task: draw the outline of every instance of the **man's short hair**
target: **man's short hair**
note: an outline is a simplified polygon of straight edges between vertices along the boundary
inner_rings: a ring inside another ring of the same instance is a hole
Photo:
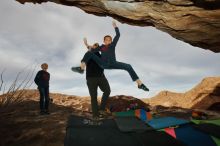
[[[92,46],[99,47],[99,43],[94,43],[94,45]]]

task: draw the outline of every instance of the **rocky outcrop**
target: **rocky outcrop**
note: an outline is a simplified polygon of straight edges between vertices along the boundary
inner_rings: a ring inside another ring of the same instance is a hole
[[[107,103],[106,108],[110,109],[111,112],[126,111],[132,109],[142,109],[149,110],[150,108],[150,106],[141,100],[131,96],[121,95],[117,95],[119,96],[114,96],[109,98],[107,101]]]
[[[123,23],[140,26],[152,26],[160,30],[168,33],[175,38],[181,40],[190,44],[204,49],[208,49],[214,52],[220,52],[220,0],[16,0],[23,4],[26,2],[38,3],[47,2],[53,2],[59,4],[71,6],[75,6],[83,10],[87,13],[94,14],[100,16],[109,16],[114,18]]]
[[[209,77],[204,79],[203,78],[202,82],[197,85],[197,86],[185,93],[175,93],[167,91],[163,91],[154,97],[153,97],[150,99],[144,100],[148,103],[153,106],[160,105],[167,107],[171,107],[174,106],[183,108],[202,109],[209,109],[215,104],[220,102],[220,77]]]

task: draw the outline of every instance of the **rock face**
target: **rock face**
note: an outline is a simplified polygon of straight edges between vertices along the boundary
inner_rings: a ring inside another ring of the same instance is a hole
[[[173,37],[188,43],[194,46],[200,47],[204,49],[208,49],[214,52],[220,52],[220,0],[16,0],[23,4],[26,2],[38,3],[47,2],[53,2],[59,4],[71,6],[75,6],[83,10],[88,13],[100,16],[109,16],[114,18],[123,23],[140,26],[152,26],[160,30],[168,33]]]
[[[175,93],[167,91],[163,91],[154,97],[148,100],[146,100],[146,102],[153,106],[158,105],[160,105],[168,107],[177,106],[177,107],[197,109],[209,109],[213,107],[215,105],[215,108],[217,105],[215,104],[219,103],[220,103],[220,77],[209,77],[204,79],[203,79],[201,83],[200,83],[192,89],[185,93]]]

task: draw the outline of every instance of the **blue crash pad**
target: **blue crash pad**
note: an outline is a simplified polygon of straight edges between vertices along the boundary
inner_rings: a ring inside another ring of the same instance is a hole
[[[173,117],[163,117],[161,118],[156,118],[146,122],[146,123],[155,129],[161,129],[169,127],[176,126],[188,123],[190,122],[186,120]]]
[[[216,146],[216,144],[213,140],[211,136],[203,132],[196,129],[190,124],[185,124],[187,125],[183,125],[175,129],[175,131],[177,139],[183,142],[188,146]]]

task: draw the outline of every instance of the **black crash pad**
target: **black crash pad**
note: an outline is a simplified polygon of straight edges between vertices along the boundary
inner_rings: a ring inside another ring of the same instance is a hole
[[[194,125],[194,127],[206,133],[215,137],[220,138],[220,126],[214,124],[208,123],[201,123],[203,124]]]
[[[153,128],[149,126],[139,119],[138,119],[135,117],[116,117],[115,120],[117,125],[120,130],[120,131],[125,132],[143,132],[149,130],[153,130]]]
[[[128,132],[126,133],[119,130],[114,120],[112,119],[107,120],[103,120],[101,125],[85,125],[83,122],[85,118],[83,117],[71,116],[68,121],[67,127],[66,130],[66,134],[64,144],[64,146],[146,146],[166,146],[164,145],[171,146],[184,146],[182,143],[175,139],[170,136],[164,132],[155,131],[139,132]]]

